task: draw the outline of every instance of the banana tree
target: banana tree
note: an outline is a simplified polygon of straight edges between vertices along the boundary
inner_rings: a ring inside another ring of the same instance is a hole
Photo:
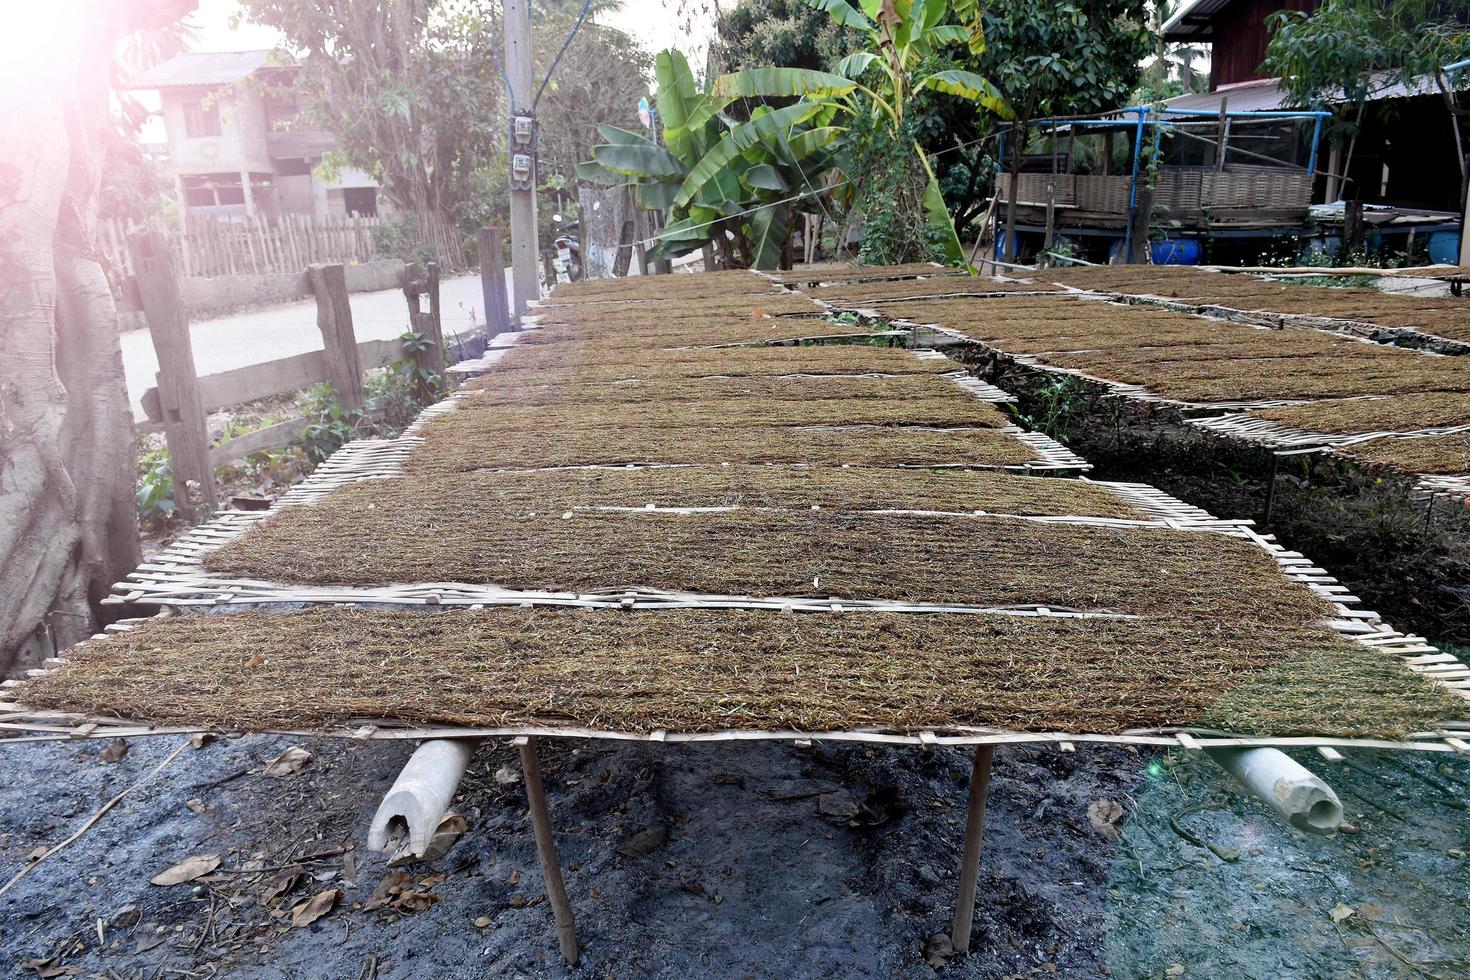
[[[834,108],[837,116],[855,117],[867,111],[883,122],[896,134],[902,128],[906,106],[916,93],[927,89],[961,98],[1009,119],[1012,111],[997,89],[982,76],[963,69],[946,69],[921,73],[921,67],[935,59],[947,46],[964,44],[975,56],[984,51],[984,36],[978,0],[861,0],[859,8],[843,0],[805,0],[809,5],[828,13],[837,24],[864,32],[868,38],[867,49],[848,55],[830,72],[774,67],[754,68],[719,77],[711,90],[716,99],[797,97]],[[927,223],[942,244],[946,259],[958,265],[964,262],[963,250],[928,157],[915,140],[912,147],[926,180],[921,202]]]
[[[713,241],[727,254],[737,249],[746,263],[758,268],[777,268],[785,256],[795,213],[817,207],[816,196],[831,169],[840,161],[839,129],[830,125],[837,108],[818,102],[802,102],[776,109],[761,106],[744,122],[722,112],[733,98],[698,90],[683,54],[664,50],[656,58],[657,104],[663,125],[662,144],[640,134],[605,125],[598,128],[606,142],[593,147],[593,160],[578,166],[578,178],[605,184],[630,183],[640,205],[653,210],[671,209],[672,221],[660,231],[651,252],[657,257],[682,255]]]

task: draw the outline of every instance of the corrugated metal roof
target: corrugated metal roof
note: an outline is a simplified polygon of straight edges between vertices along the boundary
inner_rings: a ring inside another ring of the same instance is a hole
[[[1206,93],[1192,93],[1174,97],[1165,101],[1166,108],[1196,110],[1203,112],[1218,112],[1222,99],[1228,98],[1229,111],[1266,111],[1287,108],[1288,96],[1281,90],[1279,79],[1271,78],[1228,86]],[[1377,101],[1439,94],[1432,79],[1426,76],[1416,79],[1408,85],[1382,71],[1371,91],[1370,101]],[[1466,90],[1470,85],[1461,85],[1460,90]]]
[[[285,62],[274,55],[273,50],[261,50],[226,52],[191,52],[180,54],[141,73],[130,80],[126,87],[131,90],[202,86],[218,86],[232,84],[267,66],[284,66]]]
[[[1235,0],[1191,0],[1178,9],[1165,23],[1162,28],[1162,33],[1165,39],[1182,41],[1199,39],[1210,34],[1216,14],[1232,5]]]

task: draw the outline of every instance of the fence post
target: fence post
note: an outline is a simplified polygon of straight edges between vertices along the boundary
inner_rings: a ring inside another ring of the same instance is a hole
[[[316,264],[308,267],[308,276],[316,301],[318,327],[322,334],[330,378],[338,400],[345,410],[355,413],[360,412],[364,402],[363,374],[353,326],[345,278],[345,267],[340,264]]]
[[[479,229],[476,234],[486,325],[486,332],[488,336],[510,331],[509,303],[506,289],[505,272],[501,246],[501,233],[498,226],[493,224]]]
[[[446,351],[442,324],[440,286],[440,267],[438,262],[431,261],[426,264],[426,290],[428,295],[429,307],[426,323],[430,337],[435,346],[431,361],[433,370],[442,376],[449,359]]]
[[[219,508],[210,462],[206,418],[202,405],[186,314],[168,244],[163,234],[154,229],[128,237],[139,301],[146,317],[159,366],[157,381],[160,407],[174,482],[175,509],[186,519],[192,519],[197,512],[187,484],[197,484],[203,504],[209,511]]]

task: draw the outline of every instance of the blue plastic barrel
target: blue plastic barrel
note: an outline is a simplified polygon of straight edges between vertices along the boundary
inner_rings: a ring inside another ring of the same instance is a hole
[[[1198,265],[1200,260],[1200,245],[1198,239],[1188,238],[1174,238],[1151,243],[1151,254],[1153,265]]]
[[[1460,233],[1449,231],[1433,232],[1429,237],[1427,249],[1430,262],[1436,264],[1458,264],[1460,248]]]

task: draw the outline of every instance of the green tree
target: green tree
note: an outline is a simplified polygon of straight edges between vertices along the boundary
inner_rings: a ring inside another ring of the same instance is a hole
[[[1144,1],[1060,0],[1044,3],[1009,0],[991,5],[985,12],[986,37],[1006,39],[988,64],[988,76],[1014,107],[1019,121],[1006,140],[1010,156],[1010,202],[1006,217],[1006,242],[1014,242],[1015,207],[1020,155],[1029,136],[1030,120],[1056,115],[1096,113],[1125,105],[1137,80],[1137,64],[1151,50],[1151,36],[1147,27]]]
[[[1294,104],[1304,106],[1330,104],[1335,112],[1333,138],[1350,138],[1343,172],[1350,165],[1366,106],[1375,91],[1396,80],[1412,90],[1427,81],[1439,92],[1458,132],[1470,110],[1461,105],[1455,93],[1470,79],[1470,70],[1451,67],[1470,58],[1470,3],[1460,0],[1327,0],[1312,14],[1285,10],[1272,15],[1268,22],[1272,35],[1262,69],[1278,76]],[[1461,157],[1462,201],[1470,180],[1463,153]]]
[[[852,158],[871,173],[851,174],[847,186],[867,215],[881,208],[897,214],[897,223],[927,228],[927,233],[888,240],[902,249],[940,255],[958,265],[965,257],[939,183],[923,147],[916,141],[907,115],[918,93],[930,91],[958,97],[1002,115],[1009,112],[1005,101],[987,79],[972,71],[951,66],[942,56],[951,46],[962,46],[974,56],[984,52],[985,42],[979,6],[972,0],[864,0],[860,11],[843,0],[808,0],[841,26],[863,34],[864,48],[847,55],[830,72],[784,67],[751,68],[719,77],[712,90],[716,98],[801,98],[834,107],[842,116],[844,137],[856,148]],[[876,255],[865,249],[866,258],[899,259],[912,255]]]
[[[836,108],[819,102],[800,101],[781,107],[757,106],[745,121],[721,111],[732,97],[698,89],[685,57],[677,50],[659,52],[655,69],[658,85],[656,100],[662,128],[661,141],[607,124],[598,129],[607,142],[592,148],[593,160],[578,166],[580,179],[606,184],[630,183],[641,206],[655,210],[671,209],[672,222],[659,233],[653,252],[658,258],[684,254],[713,241],[730,261],[736,251],[745,264],[761,269],[788,266],[792,214],[817,207],[816,195],[802,192],[822,189],[825,174],[838,161],[837,130],[829,125]]]
[[[1203,50],[1197,46],[1169,42],[1164,36],[1163,26],[1174,14],[1179,5],[1171,0],[1155,0],[1149,6],[1149,29],[1153,37],[1153,51],[1151,59],[1142,73],[1140,88],[1132,100],[1138,103],[1151,103],[1186,93],[1206,91],[1208,85],[1208,74],[1200,71],[1194,66],[1205,57]]]
[[[503,137],[503,83],[495,65],[490,19],[494,8],[481,0],[378,0],[364,2],[302,0],[240,0],[248,19],[280,30],[300,67],[295,84],[302,99],[304,120],[336,135],[341,160],[375,175],[389,199],[401,208],[417,213],[454,212],[467,190],[470,176]]]
[[[862,34],[835,21],[820,9],[802,0],[743,0],[718,14],[711,61],[724,73],[764,64],[829,71],[848,53],[862,43]]]

